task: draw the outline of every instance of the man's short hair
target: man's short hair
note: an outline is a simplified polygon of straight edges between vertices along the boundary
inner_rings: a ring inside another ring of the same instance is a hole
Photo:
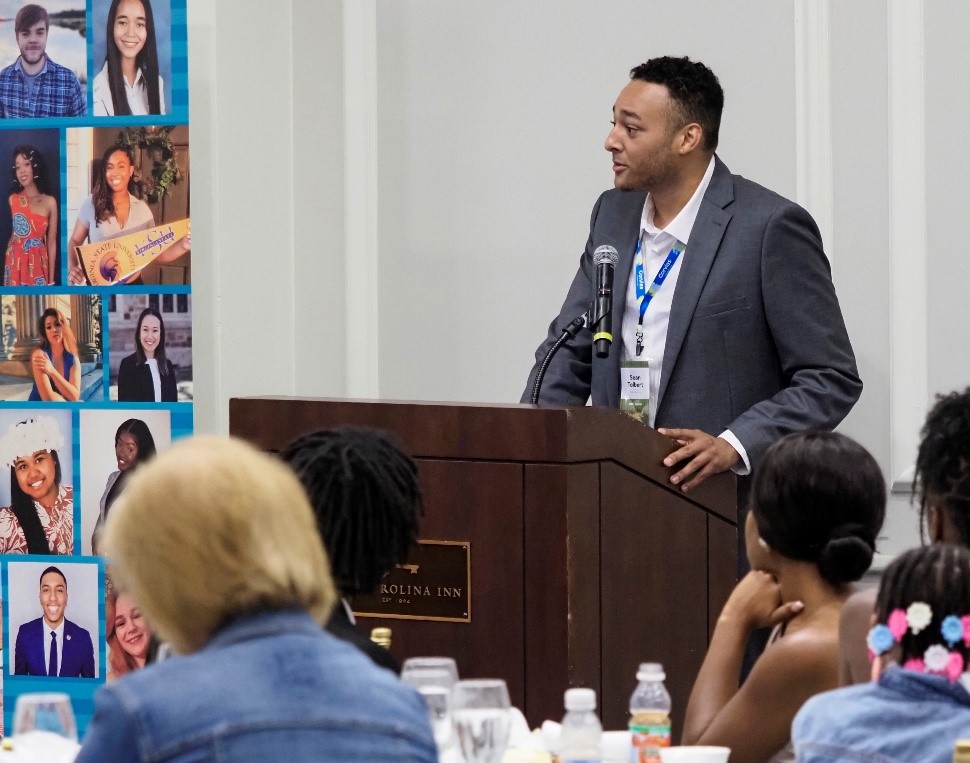
[[[42,571],[39,579],[40,585],[42,585],[43,577],[52,572],[57,574],[61,576],[64,581],[65,588],[67,585],[66,577],[64,574],[58,567],[54,566],[50,566]]]
[[[704,136],[704,149],[714,151],[717,147],[720,121],[724,103],[724,94],[716,75],[701,62],[695,62],[686,57],[663,56],[649,60],[633,68],[630,73],[630,78],[665,86],[669,93],[673,106],[670,116],[670,124],[675,130],[694,122],[701,126]]]
[[[44,22],[45,28],[49,28],[49,18],[48,13],[44,7],[36,4],[29,4],[21,7],[15,18],[15,32],[19,34],[27,31],[40,22]]]
[[[223,626],[239,615],[292,608],[305,610],[324,625],[336,598],[327,560],[305,492],[293,472],[278,460],[241,441],[208,436],[185,439],[138,469],[109,515],[104,533],[104,548],[113,582],[136,600],[159,635],[181,653],[196,652]]]

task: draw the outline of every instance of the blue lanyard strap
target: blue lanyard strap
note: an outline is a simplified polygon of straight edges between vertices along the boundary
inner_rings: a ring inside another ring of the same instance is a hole
[[[645,271],[642,250],[642,234],[637,243],[634,260],[635,270],[635,282],[636,296],[639,307],[639,317],[636,334],[636,356],[640,356],[643,349],[643,320],[648,307],[653,298],[665,281],[677,260],[687,246],[679,241],[671,248],[648,289],[645,284]]]

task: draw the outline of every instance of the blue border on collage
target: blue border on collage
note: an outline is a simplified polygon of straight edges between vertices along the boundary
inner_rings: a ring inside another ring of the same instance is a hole
[[[0,556],[0,575],[2,579],[2,610],[4,641],[3,660],[4,731],[12,734],[15,703],[7,701],[8,697],[30,692],[61,692],[69,695],[77,721],[79,737],[83,737],[94,710],[94,694],[105,683],[107,652],[105,637],[105,584],[104,563],[101,558],[88,556],[57,556],[28,554],[13,556]],[[47,563],[52,565],[91,564],[98,566],[98,632],[92,636],[99,648],[99,676],[95,678],[52,678],[33,676],[17,676],[10,673],[14,654],[7,654],[6,644],[14,637],[9,619],[9,564],[22,562]]]

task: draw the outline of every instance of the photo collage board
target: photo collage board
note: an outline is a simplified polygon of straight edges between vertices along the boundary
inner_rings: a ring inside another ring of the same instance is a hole
[[[189,114],[186,0],[0,0],[0,163],[7,162],[0,176],[0,239],[3,281],[0,291],[0,461],[0,559],[3,728],[12,734],[16,698],[31,691],[68,693],[82,736],[93,712],[93,695],[101,685],[146,664],[158,646],[136,604],[113,586],[99,552],[105,519],[133,472],[147,460],[193,430],[193,396]]]

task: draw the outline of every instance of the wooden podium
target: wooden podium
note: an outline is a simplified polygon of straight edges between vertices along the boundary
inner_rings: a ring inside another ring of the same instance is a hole
[[[360,618],[362,629],[384,624],[393,630],[392,652],[399,660],[418,655],[453,655],[462,677],[504,677],[514,704],[523,710],[532,725],[562,716],[563,691],[573,685],[595,688],[605,729],[625,728],[637,667],[641,661],[663,662],[673,703],[674,735],[678,738],[690,689],[704,656],[713,625],[736,580],[736,489],[733,475],[717,475],[686,496],[670,488],[662,458],[674,449],[673,442],[618,412],[600,408],[550,408],[263,397],[230,400],[230,433],[275,451],[303,432],[346,424],[393,430],[419,465],[426,506],[420,539],[469,542],[471,622]]]

